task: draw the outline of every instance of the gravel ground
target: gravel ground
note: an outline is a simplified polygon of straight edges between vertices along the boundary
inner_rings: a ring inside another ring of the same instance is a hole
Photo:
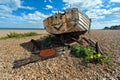
[[[32,39],[38,39],[42,38],[48,34],[45,34],[32,37],[28,37],[19,39],[14,39],[0,40],[0,80],[120,80],[120,31],[115,30],[113,31],[107,30],[109,31],[103,30],[93,30],[95,31],[91,31],[90,34],[87,34],[85,35],[99,42],[101,45],[104,52],[108,52],[111,53],[110,57],[112,58],[114,63],[113,66],[108,66],[108,65],[103,63],[99,64],[95,64],[89,63],[90,64],[85,64],[81,58],[78,58],[71,55],[69,51],[62,52],[63,54],[56,57],[44,60],[42,60],[32,63],[26,65],[19,68],[15,68],[14,70],[13,65],[14,61],[19,60],[26,59],[33,55],[31,54],[30,50],[32,49],[32,44],[25,45],[28,47],[28,50],[19,45],[30,41]],[[33,58],[36,58],[38,56],[33,56]]]

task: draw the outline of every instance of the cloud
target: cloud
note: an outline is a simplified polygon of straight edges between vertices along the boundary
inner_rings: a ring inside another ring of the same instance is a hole
[[[47,2],[47,0],[44,0],[44,2]]]
[[[95,8],[88,11],[85,13],[91,18],[97,19],[101,19],[105,18],[106,15],[117,16],[119,15],[120,17],[120,8],[118,7],[114,7],[116,8],[107,9]]]
[[[42,21],[43,19],[48,17],[48,15],[44,15],[44,14],[38,11],[36,11],[32,14],[30,13],[27,15],[23,14],[22,18],[23,16],[23,19],[30,21]]]
[[[46,8],[44,9],[52,9],[54,7],[50,5],[46,5]]]
[[[92,18],[91,28],[94,29],[102,29],[106,26],[108,26],[108,27],[112,25],[119,25],[120,23],[120,8],[118,7],[114,7],[116,8],[107,9],[109,10],[103,9],[93,9],[89,11],[86,12],[87,15],[91,18]]]
[[[4,27],[17,27],[15,28],[20,27],[18,28],[22,27],[26,27],[30,28],[31,27],[32,29],[32,26],[37,27],[37,28],[41,26],[39,25],[43,25],[42,20],[48,16],[46,15],[45,15],[42,13],[38,11],[36,11],[32,13],[24,14],[24,13],[20,16],[13,15],[12,12],[15,11],[20,8],[25,9],[32,10],[36,8],[34,8],[29,6],[25,6],[21,5],[25,2],[21,2],[21,0],[3,0],[5,1],[0,0],[0,23],[2,26],[0,26],[1,27],[4,25]]]
[[[31,10],[35,9],[35,8],[27,6],[23,6],[21,0],[6,0],[2,1],[2,0],[0,2],[0,18],[8,18],[9,19],[14,17],[16,16],[12,15],[12,12],[18,9],[19,8],[27,9]]]
[[[92,9],[86,12],[86,13],[90,18],[95,19],[100,19],[104,18],[104,14],[105,14],[109,13],[105,10],[107,9]]]
[[[65,6],[62,8],[64,9],[68,8],[69,5],[69,9],[71,7],[77,7],[78,9],[84,11],[82,10],[86,10],[89,11],[85,13],[90,13],[87,15],[92,14],[94,14],[99,16],[104,14],[108,14],[112,13],[110,14],[114,13],[118,13],[116,14],[120,13],[120,7],[112,7],[109,6],[113,4],[108,4],[107,6],[103,5],[105,3],[101,1],[103,0],[91,0],[87,1],[81,0],[63,0],[63,2],[66,2]],[[111,2],[120,2],[120,0],[111,0]],[[104,7],[108,7],[106,8],[110,7],[109,9],[103,8]]]
[[[52,0],[50,0],[48,1],[52,3]]]
[[[54,14],[59,12],[56,10],[52,10],[53,15]]]
[[[35,10],[35,8],[33,7],[26,6],[22,6],[19,8],[31,10]]]
[[[35,8],[27,6],[23,6],[21,0],[3,0],[5,1],[1,0],[0,3],[0,10],[3,10],[1,12],[11,13],[13,11],[17,10],[18,8],[22,8],[31,10],[35,9]]]
[[[90,0],[86,1],[82,0],[63,0],[63,2],[65,2],[70,5],[72,6],[70,7],[78,7],[82,9],[84,9],[82,8],[86,9],[92,8],[98,5],[101,5],[102,3],[102,1],[100,0]]]
[[[33,28],[34,27],[34,28],[43,28],[44,26],[43,26],[43,20],[48,17],[49,15],[46,15],[38,11],[35,11],[34,13],[31,14],[31,13],[30,13],[26,15],[24,14],[21,17],[23,20],[22,21],[24,20],[24,22],[23,22],[25,25],[28,25],[31,24],[30,26],[27,27],[32,27]],[[24,23],[25,22],[25,23]]]
[[[120,3],[120,0],[110,0],[111,2]]]
[[[81,11],[87,10],[86,11],[85,13],[91,18],[100,19],[104,18],[104,15],[102,15],[107,13],[106,9],[99,9],[104,5],[101,3],[104,3],[100,0],[90,0],[86,1],[82,0],[62,0],[67,3],[66,4],[64,8],[62,9],[64,9],[68,8],[69,5],[69,8],[72,7],[76,7]]]
[[[46,15],[38,11],[33,12],[35,13],[23,14],[22,15],[22,16],[9,15],[8,17],[0,17],[0,24],[3,25],[5,26],[4,27],[10,27],[21,28],[25,27],[23,28],[43,28],[44,27],[43,24],[43,20],[49,16],[50,15]],[[0,26],[1,27],[3,27],[3,26]]]
[[[21,7],[21,3],[20,0],[6,0],[4,1],[0,1],[0,12],[2,13],[6,13],[6,14],[11,13],[12,13],[13,10],[16,10]],[[5,14],[4,14],[4,15],[5,15]]]
[[[65,6],[62,8],[65,9],[72,7],[76,7],[81,11],[87,10],[86,11],[85,13],[91,18],[97,19],[101,19],[105,18],[105,15],[119,15],[120,13],[120,7],[112,7],[114,8],[111,7],[110,6],[111,4],[106,5],[108,6],[102,5],[105,3],[101,1],[103,0],[91,0],[87,1],[81,0],[63,0],[63,2],[66,2]],[[111,0],[112,2],[116,0]],[[117,2],[117,0],[115,1]],[[119,2],[120,0],[118,0]],[[108,8],[104,8],[106,7]],[[109,9],[108,7],[110,7]]]
[[[86,1],[82,0],[64,0],[62,1],[66,3],[64,7],[62,8],[65,9],[73,7],[77,7],[80,11],[83,11],[86,15],[87,13],[88,17],[92,19],[91,29],[92,28],[93,29],[98,29],[106,27],[104,26],[109,26],[119,24],[120,18],[119,20],[120,16],[120,7],[115,6],[115,3],[118,3],[120,2],[120,0],[110,0],[110,3],[109,1],[97,0],[90,0]],[[104,4],[107,2],[107,5]],[[112,3],[113,1],[114,3]]]
[[[111,12],[110,13],[110,14],[119,15],[120,17],[120,7],[116,7],[114,8],[113,8],[107,11]]]
[[[65,10],[71,7],[71,5],[67,3],[67,4],[64,5],[63,10]]]
[[[47,1],[51,3],[52,3],[52,0],[44,0],[44,2],[48,2]]]
[[[103,29],[105,27],[109,27],[113,25],[119,25],[119,23],[120,19],[116,19],[118,20],[115,19],[113,20],[105,21],[101,21],[93,20],[91,25],[91,29]]]
[[[30,23],[30,22],[34,22],[35,23],[35,22],[40,22],[42,21],[49,16],[48,15],[46,15],[38,11],[35,11],[34,13],[29,13],[29,14],[22,14],[22,16],[9,15],[9,17],[0,17],[0,19],[2,19],[3,22],[6,23],[6,22],[4,22],[4,20],[10,23],[18,22],[17,23]],[[1,21],[1,20],[0,20]]]

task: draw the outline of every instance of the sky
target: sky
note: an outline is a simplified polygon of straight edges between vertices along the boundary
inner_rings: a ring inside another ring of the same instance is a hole
[[[108,26],[116,25],[120,25],[120,0],[0,0],[0,28],[44,28],[43,21],[46,18],[50,16],[55,15],[55,13],[59,11],[59,12],[63,12],[65,10],[72,8],[78,8],[80,12],[81,11],[87,15],[88,15],[88,17],[92,19],[91,26],[92,29],[102,29],[107,26],[110,27]]]

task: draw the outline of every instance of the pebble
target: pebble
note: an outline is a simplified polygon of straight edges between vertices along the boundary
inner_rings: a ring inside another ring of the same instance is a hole
[[[109,51],[113,54],[111,55],[115,61],[116,65],[115,65],[114,69],[103,64],[92,64],[88,65],[91,67],[84,66],[86,65],[81,61],[84,61],[80,58],[77,58],[73,56],[71,56],[70,51],[65,51],[67,50],[62,48],[59,51],[62,55],[52,58],[28,64],[16,69],[13,69],[12,66],[14,61],[19,59],[25,59],[31,56],[31,52],[30,52],[19,45],[21,44],[25,44],[25,42],[29,42],[32,38],[35,39],[39,39],[40,36],[30,37],[25,38],[21,39],[17,39],[1,40],[0,43],[0,80],[5,80],[3,79],[10,80],[49,80],[71,80],[90,80],[88,79],[95,80],[109,80],[107,79],[116,80],[120,80],[120,65],[119,63],[120,59],[118,59],[120,56],[120,54],[117,53],[120,52],[120,50],[116,52],[115,54],[113,49],[112,51],[112,47],[115,48],[116,48],[120,46],[120,43],[118,43],[120,40],[120,36],[116,36],[119,35],[120,35],[120,31],[100,31],[102,32],[96,31],[92,31],[89,33],[91,33],[90,37],[97,40],[103,44],[101,45],[105,47],[105,50],[103,51]],[[31,50],[31,48],[32,47],[28,46],[27,47]],[[109,34],[110,36],[112,38],[109,38]],[[42,34],[41,36],[43,36]],[[92,36],[93,35],[95,36]],[[112,40],[109,40],[110,39]],[[115,43],[112,43],[113,42]],[[112,46],[109,46],[110,45]]]

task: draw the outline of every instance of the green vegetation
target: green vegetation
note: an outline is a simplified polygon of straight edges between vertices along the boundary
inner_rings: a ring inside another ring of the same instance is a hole
[[[108,55],[101,55],[100,53],[96,53],[96,51],[90,47],[86,48],[85,48],[81,46],[76,46],[78,45],[74,46],[71,48],[71,52],[76,56],[79,57],[83,57],[86,62],[90,62],[95,63],[104,62],[108,64],[109,65],[113,64],[112,63],[112,60],[110,59]]]
[[[45,45],[42,46],[47,47],[56,47],[60,45],[61,44],[57,44],[56,42],[60,43],[59,42],[59,40],[57,40],[57,39],[54,35],[50,35],[46,37],[41,40],[41,43]]]
[[[53,44],[52,41],[53,37],[51,36],[47,36],[49,37],[46,37],[41,41],[44,45],[44,47],[53,47],[54,46],[54,42]]]
[[[12,38],[21,38],[26,37],[40,35],[34,32],[22,33],[24,34],[20,33],[10,32],[12,33],[7,34],[7,36],[3,37],[0,38],[0,40]]]

